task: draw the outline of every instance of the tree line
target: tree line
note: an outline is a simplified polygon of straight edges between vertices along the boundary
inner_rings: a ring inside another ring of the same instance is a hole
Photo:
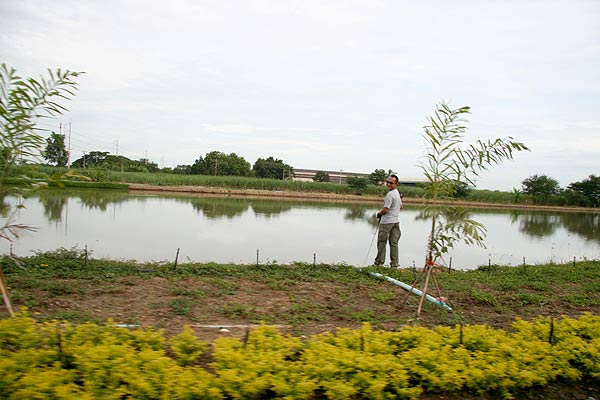
[[[189,175],[235,176],[264,178],[285,180],[283,179],[292,179],[294,170],[292,166],[274,157],[258,158],[253,165],[243,158],[234,153],[226,154],[219,151],[212,151],[200,157],[191,165],[178,165],[174,168],[161,168],[155,163],[147,159],[133,160],[123,156],[113,155],[108,152],[98,151],[90,151],[71,163],[71,167],[78,168],[101,168],[116,171],[154,173],[158,172]],[[50,136],[46,141],[46,146],[43,152],[43,157],[49,162],[57,166],[64,167],[68,164],[69,154],[65,144],[65,135],[52,132]],[[348,177],[346,181],[349,185],[359,188],[363,188],[370,184],[381,185],[393,171],[391,170],[376,169],[367,177]],[[331,182],[329,174],[324,171],[318,171],[313,179],[316,182]]]
[[[189,175],[238,176],[277,179],[289,179],[293,173],[293,168],[282,160],[273,157],[259,158],[252,165],[242,157],[234,153],[227,154],[219,151],[212,151],[196,159],[192,165],[178,165],[174,168],[167,167],[161,168],[156,163],[144,158],[137,160],[132,160],[124,156],[113,155],[108,152],[98,151],[91,151],[71,163],[72,168],[99,168],[116,171],[154,173],[158,172]],[[46,160],[57,166],[66,167],[68,162],[68,152],[65,148],[65,135],[58,134],[53,132],[48,139],[43,155]]]
[[[522,181],[521,192],[531,195],[534,204],[575,206],[584,207],[600,207],[600,177],[593,174],[582,180],[570,183],[566,188],[561,188],[557,180],[544,174],[535,174]]]
[[[191,175],[241,176],[284,180],[293,178],[294,167],[275,157],[258,158],[253,165],[235,153],[226,154],[219,151],[212,151],[200,157],[191,165],[179,165],[174,168],[161,168],[155,163],[147,159],[133,160],[123,156],[112,155],[108,152],[92,151],[72,162],[71,166],[75,168],[98,168],[117,171],[154,173],[158,172]],[[541,205],[576,206],[581,207],[600,207],[600,176],[592,175],[582,180],[571,183],[562,189],[557,180],[544,174],[535,174],[523,180],[520,188],[513,190],[515,203],[522,203],[526,194],[534,204]],[[68,152],[65,147],[65,135],[53,133],[47,140],[44,157],[48,161],[58,166],[66,166],[68,162]],[[376,169],[366,177],[347,177],[346,183],[358,190],[364,189],[369,185],[381,186],[389,174],[395,173],[391,170]],[[456,181],[451,192],[453,198],[459,199],[468,197],[473,188],[464,182]],[[313,179],[318,182],[332,182],[328,172],[318,170]]]

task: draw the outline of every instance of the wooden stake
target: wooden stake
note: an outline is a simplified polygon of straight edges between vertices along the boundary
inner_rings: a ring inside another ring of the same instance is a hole
[[[10,300],[6,284],[1,266],[0,267],[0,291],[2,292],[2,296],[6,307],[11,317],[15,316]]]
[[[179,247],[177,250],[174,264],[173,269],[176,269],[178,261],[178,257],[180,249]]]

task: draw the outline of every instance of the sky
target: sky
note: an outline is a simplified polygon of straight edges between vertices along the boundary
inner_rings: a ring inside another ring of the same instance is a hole
[[[503,1],[251,0],[242,1],[132,0],[0,0],[0,61],[16,69],[20,76],[39,78],[50,68],[86,72],[78,78],[79,92],[65,105],[70,111],[56,119],[39,122],[42,128],[67,135],[72,161],[91,151],[106,151],[133,159],[147,158],[162,167],[190,164],[211,151],[238,154],[252,165],[257,159],[274,156],[295,168],[369,173],[377,169],[393,170],[402,178],[421,178],[426,146],[423,127],[441,101],[453,108],[471,106],[464,142],[510,137],[527,145],[531,151],[515,153],[514,159],[492,167],[476,179],[477,188],[509,191],[534,174],[551,176],[563,187],[600,172],[600,1]]]

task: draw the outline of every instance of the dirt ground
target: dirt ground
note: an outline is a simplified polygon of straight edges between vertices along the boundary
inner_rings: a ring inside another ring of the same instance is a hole
[[[375,329],[395,330],[405,325],[419,324],[423,326],[466,324],[486,324],[496,328],[509,329],[515,318],[529,319],[541,315],[558,317],[563,316],[577,317],[585,312],[598,312],[588,306],[575,306],[569,303],[554,303],[543,306],[529,305],[512,308],[494,306],[475,301],[463,293],[444,292],[453,311],[449,312],[426,301],[419,320],[416,315],[419,298],[385,281],[376,281],[370,286],[349,287],[344,283],[325,281],[296,283],[276,289],[267,284],[249,280],[221,280],[217,284],[203,279],[189,278],[176,280],[160,277],[127,276],[101,285],[83,280],[71,281],[62,279],[62,293],[53,293],[31,290],[29,294],[13,301],[15,308],[26,304],[31,312],[45,318],[62,318],[77,321],[91,320],[101,322],[111,319],[116,323],[130,326],[162,329],[167,336],[179,333],[185,325],[190,326],[202,340],[211,341],[222,336],[242,337],[247,330],[263,322],[277,327],[282,333],[307,336],[343,328],[357,328],[365,321],[369,321]],[[38,299],[37,304],[25,299]],[[380,298],[382,292],[386,298]]]

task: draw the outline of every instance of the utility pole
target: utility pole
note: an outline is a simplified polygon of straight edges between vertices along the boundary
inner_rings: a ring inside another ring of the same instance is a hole
[[[119,143],[118,144],[119,140],[117,137],[116,142],[116,154],[114,155],[118,156],[119,153],[118,149]]]
[[[71,150],[71,122],[69,122],[69,132],[68,141],[67,160],[67,168],[70,169],[71,164],[70,160]]]

